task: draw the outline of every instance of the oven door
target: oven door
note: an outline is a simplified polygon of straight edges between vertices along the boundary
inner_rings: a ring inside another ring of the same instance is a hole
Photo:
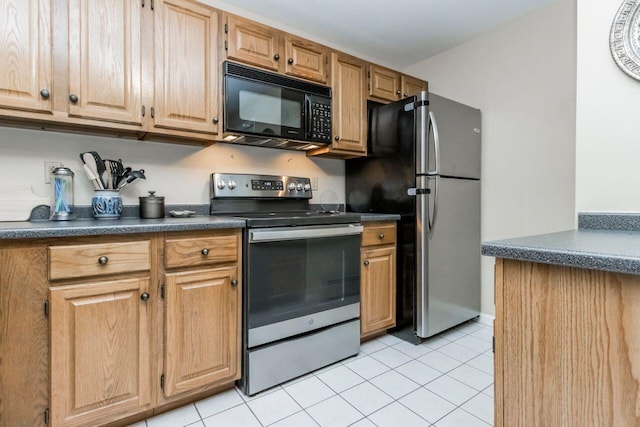
[[[305,100],[303,92],[289,89],[273,84],[227,75],[225,79],[226,90],[225,115],[224,127],[227,132],[235,132],[261,136],[267,136],[300,140],[305,140],[304,123],[304,116]]]
[[[359,317],[360,285],[360,253],[362,226],[358,224],[299,227],[284,227],[249,230],[246,256],[245,289],[245,323],[248,330],[247,344],[249,348],[275,341]]]

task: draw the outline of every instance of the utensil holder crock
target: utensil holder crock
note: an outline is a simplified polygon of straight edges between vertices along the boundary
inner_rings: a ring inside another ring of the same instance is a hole
[[[123,209],[122,198],[117,191],[111,190],[95,190],[91,204],[93,217],[96,219],[116,219],[120,218]]]

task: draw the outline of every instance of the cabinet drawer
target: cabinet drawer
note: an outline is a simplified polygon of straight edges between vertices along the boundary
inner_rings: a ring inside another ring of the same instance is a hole
[[[387,223],[383,224],[379,224],[367,225],[365,224],[362,237],[362,246],[370,246],[390,244],[395,244],[396,240],[396,227],[395,223]]]
[[[127,242],[57,246],[49,246],[49,279],[54,280],[101,275],[150,270],[150,241],[138,241],[136,242]]]
[[[212,236],[192,237],[167,237],[165,244],[165,255],[164,259],[166,268],[185,267],[237,261],[238,253],[237,235],[233,233]]]

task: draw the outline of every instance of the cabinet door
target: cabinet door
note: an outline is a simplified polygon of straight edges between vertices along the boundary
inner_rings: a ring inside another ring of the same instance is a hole
[[[366,153],[366,131],[367,121],[366,117],[365,72],[365,63],[359,59],[338,53],[332,53],[332,85],[333,89],[332,108],[332,115],[334,140],[332,144],[332,150]]]
[[[141,2],[126,0],[69,0],[69,115],[73,116],[140,125],[142,121],[141,104]]]
[[[149,278],[141,278],[50,288],[51,390],[51,408],[52,426],[101,425],[150,408],[151,381],[150,370],[150,302],[141,300],[141,295],[149,291]]]
[[[0,28],[0,107],[15,110],[43,112],[51,112],[52,73],[51,54],[51,0],[0,0],[0,14],[2,21]]]
[[[415,95],[420,92],[428,90],[428,86],[427,82],[407,75],[402,75],[401,80],[401,86],[402,98],[404,98]]]
[[[382,100],[395,101],[400,99],[400,74],[391,70],[371,64],[369,67],[369,95]]]
[[[395,247],[385,247],[374,249],[363,249],[361,253],[361,335],[365,336],[370,333],[380,331],[395,326],[395,290],[396,286],[395,271]]]
[[[225,27],[227,34],[227,58],[232,59],[276,71],[279,69],[280,51],[280,33],[277,29],[266,26],[250,20],[241,18],[233,15],[227,15],[227,21]]]
[[[237,283],[237,266],[166,274],[165,347],[165,380],[164,393],[166,397],[225,381],[232,381],[239,378],[240,310],[240,287]]]
[[[154,32],[155,60],[154,126],[164,128],[215,134],[218,130],[218,112],[217,41],[218,15],[214,9],[200,4],[185,0],[156,0]]]
[[[326,83],[327,77],[328,49],[324,46],[299,38],[287,34],[285,41],[285,50],[286,56],[285,73],[294,76]]]

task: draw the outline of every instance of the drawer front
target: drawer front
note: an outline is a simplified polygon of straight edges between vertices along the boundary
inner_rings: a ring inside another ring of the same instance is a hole
[[[165,268],[184,267],[206,265],[225,262],[232,262],[237,260],[238,256],[238,248],[237,235],[229,233],[208,237],[197,237],[193,238],[187,237],[175,238],[167,237],[165,244]]]
[[[136,242],[127,242],[54,246],[49,246],[49,279],[53,280],[112,274],[130,272],[145,271],[150,269],[150,241],[138,241]]]
[[[396,240],[396,227],[395,223],[390,223],[386,224],[381,224],[369,225],[365,224],[362,239],[362,246],[370,246],[390,244],[395,244]]]

